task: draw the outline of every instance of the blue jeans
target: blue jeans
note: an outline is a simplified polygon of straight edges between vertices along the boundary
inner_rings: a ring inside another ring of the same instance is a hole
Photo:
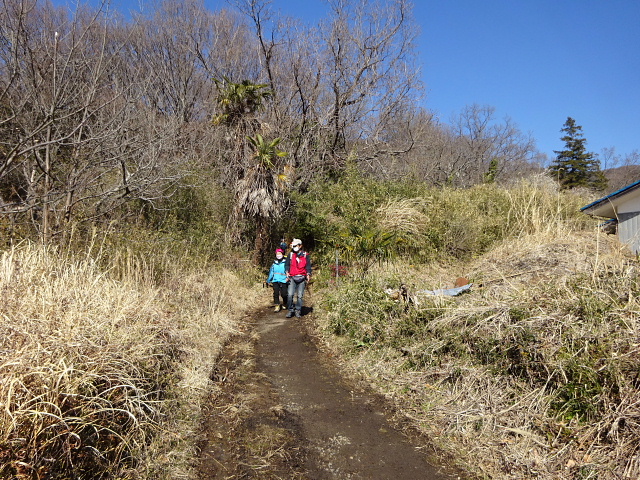
[[[303,300],[304,292],[306,284],[306,280],[299,283],[297,283],[291,278],[288,287],[288,310],[293,313],[294,309],[294,294],[297,298],[295,305],[295,310],[300,312],[303,304]]]

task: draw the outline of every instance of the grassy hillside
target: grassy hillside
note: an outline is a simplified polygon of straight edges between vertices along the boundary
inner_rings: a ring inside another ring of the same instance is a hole
[[[448,254],[420,264],[414,256],[408,261],[400,257],[376,263],[362,275],[356,272],[337,281],[326,272],[327,284],[322,290],[322,326],[327,342],[344,354],[348,367],[391,399],[447,453],[452,453],[466,469],[484,479],[601,479],[638,478],[640,474],[639,344],[640,284],[637,261],[615,238],[598,232],[597,223],[577,211],[586,198],[522,184],[508,190],[492,186],[485,199],[511,198],[510,207],[500,218],[503,235],[478,252],[456,258]],[[465,192],[467,200],[447,212],[449,220],[468,215],[467,234],[476,236],[477,226],[489,221],[478,213],[479,196]],[[468,292],[455,297],[425,295],[424,291],[452,287],[457,277],[466,277],[474,284]],[[388,293],[398,288],[405,283],[409,302]]]

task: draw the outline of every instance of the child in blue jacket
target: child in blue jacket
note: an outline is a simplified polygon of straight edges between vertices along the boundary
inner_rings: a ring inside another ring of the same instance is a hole
[[[267,283],[271,283],[273,287],[273,295],[275,307],[273,311],[278,312],[287,305],[287,292],[288,288],[285,267],[284,251],[279,247],[275,252],[276,257],[270,268]],[[280,302],[280,298],[282,298],[282,302]]]

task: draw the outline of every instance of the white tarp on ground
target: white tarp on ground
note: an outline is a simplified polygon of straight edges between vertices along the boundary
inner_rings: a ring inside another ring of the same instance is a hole
[[[448,296],[455,296],[461,293],[470,289],[473,284],[471,283],[458,287],[449,289],[427,290],[421,290],[416,292],[416,295],[430,295],[437,296],[441,295]]]

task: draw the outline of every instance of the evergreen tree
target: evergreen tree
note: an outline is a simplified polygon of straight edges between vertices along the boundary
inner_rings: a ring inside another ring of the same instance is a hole
[[[558,156],[549,168],[549,173],[553,178],[558,180],[562,189],[569,189],[582,186],[592,188],[596,190],[604,190],[607,186],[607,180],[600,168],[600,163],[595,154],[586,151],[586,140],[583,136],[581,126],[577,125],[573,118],[568,117],[561,131],[565,134],[561,139],[565,144],[565,149],[560,151],[553,151]]]

